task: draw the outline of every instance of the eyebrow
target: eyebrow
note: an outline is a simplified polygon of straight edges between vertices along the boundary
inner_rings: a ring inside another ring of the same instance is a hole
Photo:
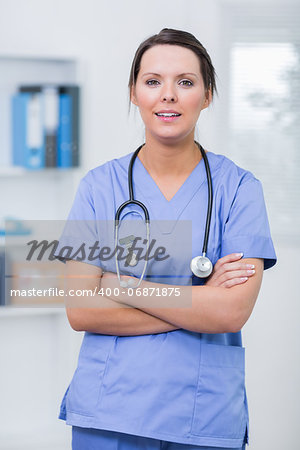
[[[197,78],[199,77],[194,73],[182,73],[176,76],[181,77],[187,75],[191,75]],[[144,73],[142,76],[142,77],[150,75],[160,76],[158,77],[162,76],[161,75],[157,73],[147,72],[148,73]]]

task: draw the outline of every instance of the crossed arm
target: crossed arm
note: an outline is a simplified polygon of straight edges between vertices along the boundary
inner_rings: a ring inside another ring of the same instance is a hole
[[[108,298],[98,294],[91,298],[83,297],[72,297],[66,304],[68,317],[71,327],[77,331],[87,331],[97,333],[123,336],[160,333],[181,328],[197,332],[216,333],[235,332],[241,329],[250,316],[255,304],[261,284],[263,272],[263,259],[249,258],[238,261],[237,255],[233,254],[221,258],[216,264],[212,275],[204,286],[180,286],[181,295],[185,303],[185,307],[174,307],[168,297],[160,297],[160,307],[145,303],[145,298],[135,295],[130,297],[126,294]],[[107,287],[120,287],[115,274],[109,273],[103,275],[100,268],[87,264],[73,261],[68,261],[66,265],[68,285],[69,289],[94,289],[101,286],[107,292]],[[167,286],[143,281],[141,287],[165,287]],[[247,263],[255,266],[255,274],[247,274]]]

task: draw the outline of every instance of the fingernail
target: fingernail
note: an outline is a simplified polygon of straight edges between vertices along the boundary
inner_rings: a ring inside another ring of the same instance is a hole
[[[250,274],[254,274],[255,272],[255,270],[247,270],[247,273]]]
[[[256,267],[252,264],[247,264],[246,267],[250,269],[252,269]]]
[[[245,281],[248,280],[248,277],[243,277],[242,276],[241,281]]]
[[[236,253],[237,258],[238,257],[242,257],[243,255],[243,253]]]

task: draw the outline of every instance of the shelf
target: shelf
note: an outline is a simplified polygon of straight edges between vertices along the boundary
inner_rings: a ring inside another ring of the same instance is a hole
[[[75,172],[80,170],[80,167],[76,166],[77,167],[70,167],[66,168],[58,167],[38,169],[32,169],[32,170],[21,167],[17,167],[10,166],[6,167],[0,167],[0,177],[8,177],[15,176],[17,177],[26,175],[30,174],[56,174],[70,172],[70,171]]]
[[[27,172],[26,171],[24,168],[20,167],[0,167],[0,176],[18,176],[23,174]]]
[[[42,55],[34,54],[14,54],[10,53],[4,54],[6,53],[1,52],[0,56],[0,60],[8,61],[12,61],[17,60],[15,61],[34,62],[45,62],[56,63],[71,64],[69,63],[77,64],[77,57],[68,55],[64,56],[65,55],[56,56],[58,55],[50,55],[40,54]]]

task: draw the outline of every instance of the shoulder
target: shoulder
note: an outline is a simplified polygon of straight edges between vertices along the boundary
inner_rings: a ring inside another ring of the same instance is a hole
[[[208,158],[212,163],[212,179],[214,200],[216,205],[222,210],[222,216],[226,219],[232,211],[235,206],[240,213],[247,205],[247,208],[253,207],[254,208],[259,205],[263,208],[265,203],[262,182],[250,171],[241,167],[229,158],[223,155],[215,154],[209,152]],[[213,170],[214,165],[218,170]]]
[[[261,183],[255,176],[251,171],[241,167],[232,160],[226,156],[221,154],[217,154],[212,152],[207,152],[207,154],[210,164],[215,171],[212,170],[212,173],[215,172],[215,177],[214,182],[215,188],[224,187],[228,188],[226,190],[236,191],[240,187],[249,183],[251,184],[260,185]]]
[[[80,184],[88,185],[92,188],[100,183],[104,185],[112,180],[116,176],[119,178],[123,176],[127,176],[128,167],[130,159],[133,153],[133,152],[121,157],[109,160],[104,163],[89,170],[80,180]]]

